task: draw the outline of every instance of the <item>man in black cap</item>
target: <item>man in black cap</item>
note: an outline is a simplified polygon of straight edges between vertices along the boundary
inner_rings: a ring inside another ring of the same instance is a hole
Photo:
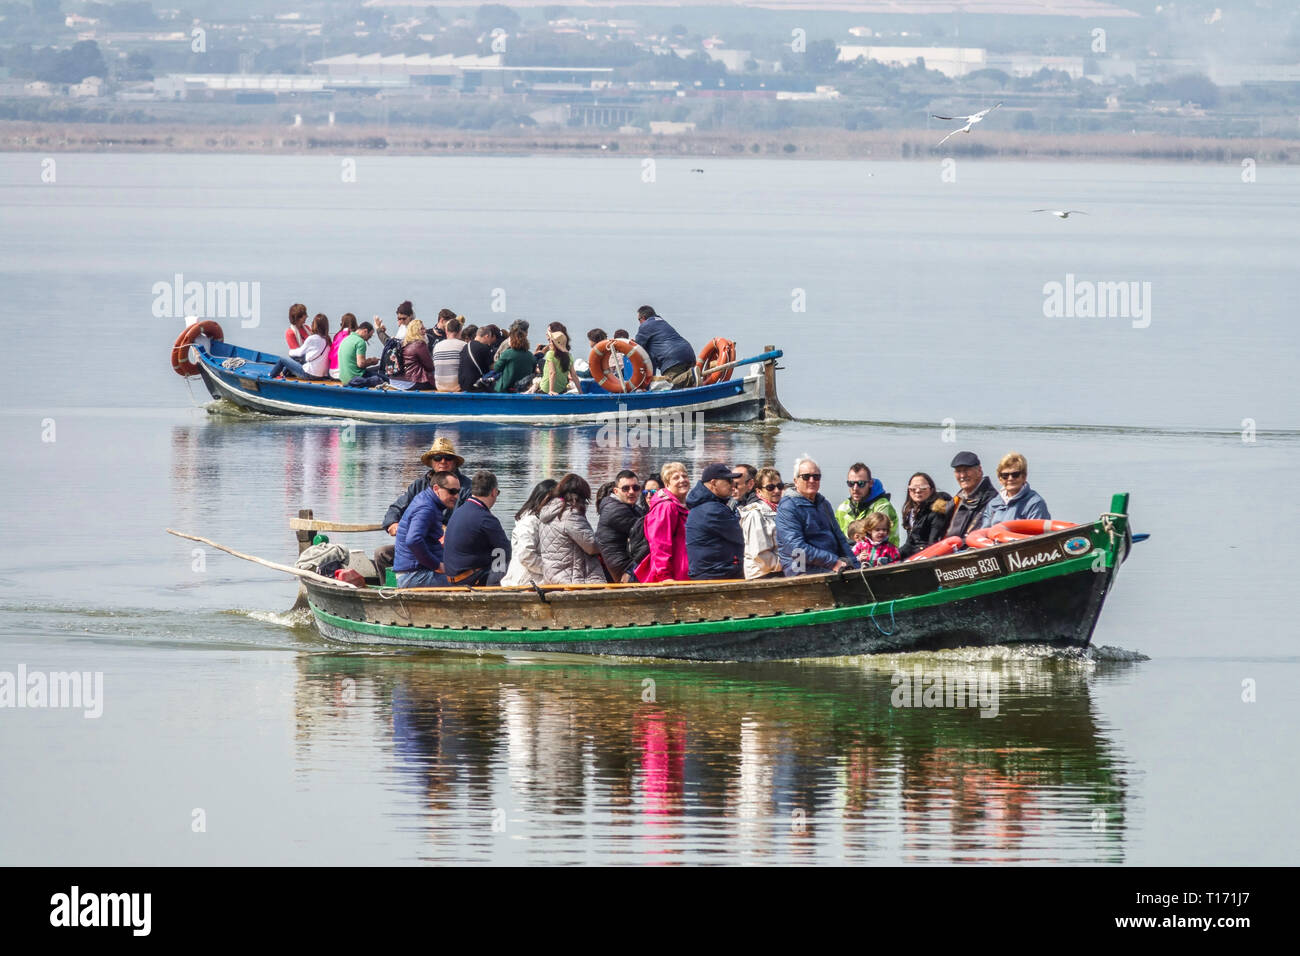
[[[634,340],[646,350],[657,374],[671,381],[673,390],[694,386],[696,355],[691,345],[647,304],[638,309],[638,328]]]
[[[945,536],[965,536],[968,532],[980,528],[980,517],[989,501],[999,494],[982,470],[979,458],[973,452],[962,451],[953,458],[951,464],[959,490],[954,499],[951,515]]]
[[[686,540],[690,579],[694,580],[743,578],[744,537],[738,514],[728,506],[736,480],[744,477],[744,472],[739,472],[724,464],[712,464],[705,468],[700,481],[688,495],[685,503],[689,510],[686,522]]]

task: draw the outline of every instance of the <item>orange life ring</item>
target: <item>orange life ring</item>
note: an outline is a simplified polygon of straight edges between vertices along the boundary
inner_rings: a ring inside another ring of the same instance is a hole
[[[1031,538],[1034,535],[1017,533],[1009,529],[1003,524],[997,524],[987,529],[988,535],[994,542],[999,544],[1010,543]]]
[[[959,536],[951,536],[931,545],[914,555],[906,559],[908,562],[934,557],[943,556],[956,552],[961,546],[964,540]]]
[[[643,390],[647,387],[653,375],[652,366],[648,353],[634,341],[623,339],[605,339],[594,346],[589,354],[588,359],[591,375],[598,385],[610,392],[619,393]],[[631,362],[633,371],[630,379],[625,379],[622,374],[623,358]],[[618,356],[617,362],[610,362],[614,355]]]
[[[214,340],[223,340],[224,336],[223,330],[217,322],[208,320],[194,323],[184,329],[172,347],[171,360],[174,371],[183,378],[199,374],[199,367],[189,360],[189,351],[194,342],[202,335]]]
[[[992,547],[999,543],[1004,543],[995,540],[992,534],[992,528],[982,528],[971,532],[966,535],[965,540],[966,545],[971,548],[980,549]]]
[[[697,368],[700,372],[700,385],[711,385],[730,380],[735,366],[727,368],[720,372],[707,372],[711,366],[724,365],[736,361],[736,343],[721,337],[716,337],[707,343],[698,355]]]
[[[999,526],[1010,532],[1024,536],[1033,536],[1054,531],[1064,530],[1077,526],[1074,522],[1033,519],[1016,519],[1003,522]]]

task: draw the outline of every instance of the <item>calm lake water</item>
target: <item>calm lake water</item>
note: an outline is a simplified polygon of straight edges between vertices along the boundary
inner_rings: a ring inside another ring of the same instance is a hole
[[[39,155],[0,155],[0,286],[21,369],[0,383],[0,478],[11,493],[0,556],[0,672],[102,672],[102,711],[0,707],[0,863],[932,863],[993,861],[1145,864],[1296,863],[1295,764],[1287,733],[1300,717],[1292,580],[1300,561],[1293,477],[1300,460],[1300,393],[1294,377],[1294,251],[1300,244],[1300,170],[1266,169],[1244,184],[1238,167],[958,163],[952,183],[937,164],[660,160],[646,183],[640,157],[601,160],[360,158],[355,182],[341,182],[339,158],[54,155],[55,182],[43,182]],[[537,479],[573,470],[597,480],[669,460],[775,463],[787,478],[796,455],[818,457],[837,502],[847,464],[865,459],[900,504],[909,474],[924,469],[952,491],[951,456],[969,447],[990,463],[1016,448],[1056,517],[1088,521],[1128,490],[1135,530],[1152,533],[1124,566],[1087,656],[1002,650],[750,666],[341,650],[287,611],[297,586],[275,573],[162,533],[173,526],[279,561],[295,553],[287,518],[302,506],[335,521],[377,522],[437,433],[502,479],[505,523]],[[776,426],[713,426],[690,448],[600,448],[593,428],[415,427],[266,419],[214,409],[201,385],[175,377],[166,356],[183,319],[156,311],[154,285],[184,280],[259,283],[259,315],[221,319],[230,340],[279,352],[287,304],[387,319],[406,297],[426,316],[447,304],[477,321],[564,319],[573,333],[633,326],[635,307],[650,301],[696,344],[725,333],[748,355],[771,343],[785,349],[780,396],[800,420]],[[893,707],[894,674],[915,669],[997,687],[997,710]],[[1045,285],[1138,282],[1144,315],[1049,317]],[[1065,222],[1029,210],[1042,206],[1087,210]]]

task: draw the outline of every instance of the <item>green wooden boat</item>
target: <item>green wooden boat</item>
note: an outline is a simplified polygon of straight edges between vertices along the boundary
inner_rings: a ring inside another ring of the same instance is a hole
[[[829,657],[975,646],[1030,644],[1083,647],[1089,644],[1106,597],[1132,545],[1127,494],[1118,494],[1097,521],[1002,545],[867,570],[757,581],[714,581],[670,584],[428,589],[355,588],[313,575],[302,575],[310,610],[323,637],[350,644],[398,645],[505,654],[518,651],[716,661],[758,661]]]

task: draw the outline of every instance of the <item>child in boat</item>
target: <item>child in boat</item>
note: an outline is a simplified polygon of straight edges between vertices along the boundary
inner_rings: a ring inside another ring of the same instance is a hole
[[[883,512],[871,512],[864,517],[851,523],[848,530],[848,537],[854,541],[853,552],[863,568],[880,566],[899,561],[899,550],[889,542],[892,523],[888,515]]]

